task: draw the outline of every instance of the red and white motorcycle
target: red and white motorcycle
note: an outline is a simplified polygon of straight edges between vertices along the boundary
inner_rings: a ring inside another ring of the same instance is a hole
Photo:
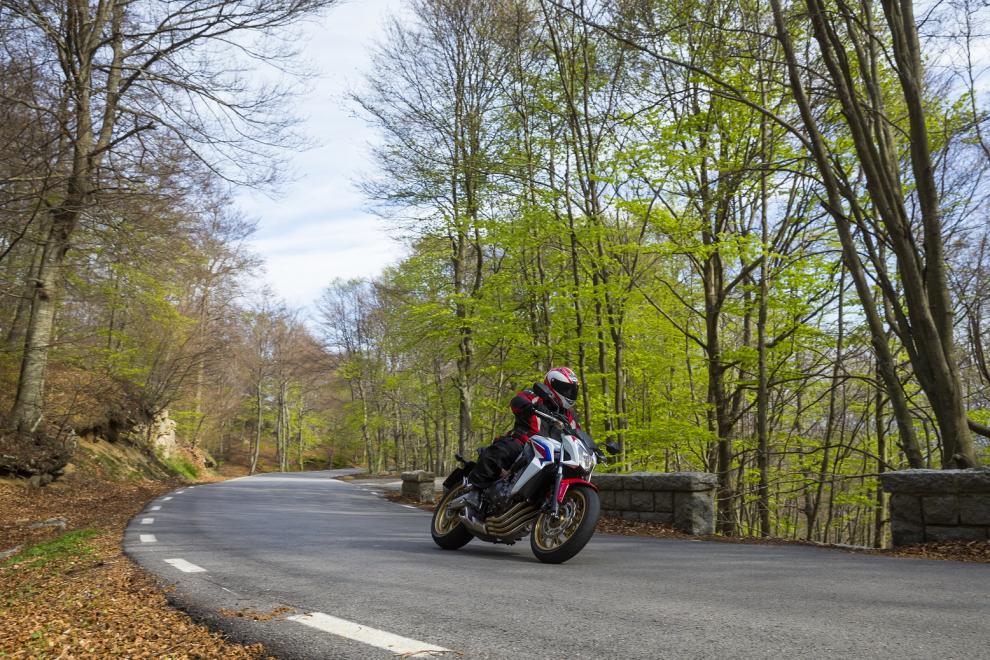
[[[481,495],[481,510],[477,511],[458,500],[468,486],[467,477],[476,464],[456,456],[461,464],[444,481],[444,494],[434,511],[431,530],[434,541],[443,549],[458,549],[474,538],[489,542],[511,544],[530,534],[531,549],[539,560],[546,563],[563,563],[576,555],[592,537],[600,514],[600,502],[596,486],[590,482],[590,475],[603,455],[587,432],[569,427],[563,419],[537,411],[537,415],[551,423],[549,436],[533,435],[510,469]],[[618,449],[611,441],[605,446],[613,455]]]

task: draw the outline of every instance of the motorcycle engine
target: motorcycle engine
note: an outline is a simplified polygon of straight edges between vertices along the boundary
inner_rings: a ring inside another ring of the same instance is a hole
[[[485,512],[486,517],[499,514],[507,510],[510,507],[512,483],[510,478],[501,478],[486,490],[485,497],[488,505]]]

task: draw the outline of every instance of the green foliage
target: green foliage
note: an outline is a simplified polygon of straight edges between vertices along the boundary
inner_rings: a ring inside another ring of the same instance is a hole
[[[37,544],[24,549],[15,555],[6,559],[2,565],[6,566],[23,565],[22,568],[38,568],[43,567],[53,562],[80,557],[84,557],[92,553],[92,547],[85,542],[101,533],[95,529],[83,529],[65,533],[54,539]]]
[[[181,457],[170,457],[163,461],[170,471],[188,481],[193,481],[199,477],[199,471],[196,466],[186,459]]]

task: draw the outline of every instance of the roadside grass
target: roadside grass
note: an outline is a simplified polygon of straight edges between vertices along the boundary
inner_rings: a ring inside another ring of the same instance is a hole
[[[33,545],[8,558],[3,562],[4,566],[12,567],[16,570],[22,568],[40,568],[54,561],[85,557],[93,554],[93,548],[86,541],[101,533],[97,529],[88,528],[65,533],[54,539]]]
[[[199,477],[199,470],[189,461],[181,457],[172,457],[164,461],[168,468],[175,474],[188,481],[193,481]]]

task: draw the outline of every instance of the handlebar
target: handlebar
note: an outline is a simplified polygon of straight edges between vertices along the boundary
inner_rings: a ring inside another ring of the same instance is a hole
[[[565,422],[561,419],[553,415],[544,413],[535,408],[531,411],[537,416],[552,422],[563,429]]]

